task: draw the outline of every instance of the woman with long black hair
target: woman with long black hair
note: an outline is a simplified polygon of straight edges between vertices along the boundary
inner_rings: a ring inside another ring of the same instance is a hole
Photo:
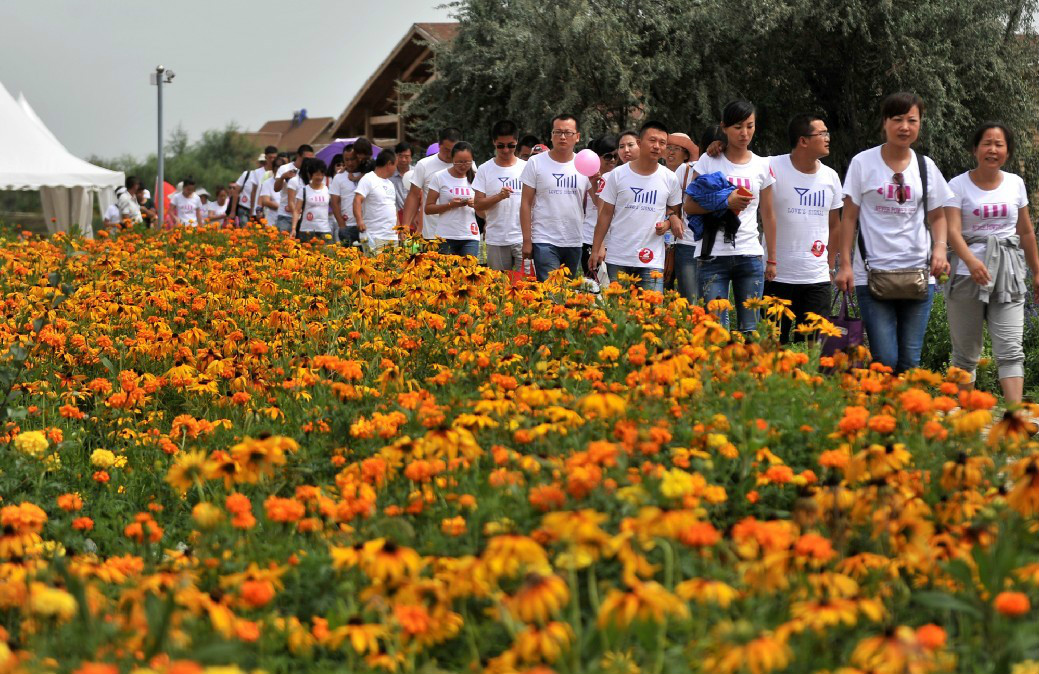
[[[437,236],[443,240],[439,253],[446,255],[469,255],[479,258],[480,231],[477,223],[474,203],[475,193],[471,185],[475,175],[473,168],[473,148],[468,142],[460,141],[451,149],[451,166],[434,174],[430,181],[424,214],[438,216]]]

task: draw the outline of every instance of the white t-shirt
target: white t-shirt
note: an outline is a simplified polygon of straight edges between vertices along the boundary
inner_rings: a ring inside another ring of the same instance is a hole
[[[296,196],[297,203],[302,203],[305,197],[306,202],[301,207],[301,215],[299,223],[299,231],[306,232],[313,232],[332,233],[332,228],[329,218],[329,210],[330,196],[328,187],[323,184],[321,188],[315,189],[308,184],[305,188],[301,187]]]
[[[793,166],[790,154],[771,158],[771,167],[775,182],[773,190],[774,207],[777,225],[776,240],[776,282],[794,284],[826,283],[830,281],[827,257],[830,212],[841,208],[843,191],[838,175],[833,169],[817,162],[817,172],[810,174],[802,173]]]
[[[191,197],[185,197],[182,192],[177,192],[170,196],[170,205],[176,208],[177,218],[178,223],[185,226],[198,226],[200,217],[204,217],[202,211],[203,207],[200,197],[196,194],[192,194]]]
[[[415,166],[405,177],[410,176],[410,184],[418,187],[421,191],[421,196],[419,204],[419,209],[424,209],[426,195],[430,187],[430,182],[435,174],[452,166],[450,162],[442,161],[436,153],[420,160]],[[422,236],[427,240],[437,238],[438,234],[437,229],[440,216],[423,214]]]
[[[402,183],[406,192],[410,191],[410,188],[412,184],[412,179],[414,175],[414,169],[409,169],[402,177]]]
[[[388,179],[382,178],[372,171],[364,175],[357,184],[355,194],[363,196],[363,215],[367,234],[371,239],[386,240],[396,239],[397,235],[394,229],[397,221],[396,200],[396,191],[392,182]]]
[[[340,207],[344,220],[345,226],[357,226],[353,214],[353,197],[359,183],[351,180],[347,171],[343,171],[335,176],[332,180],[329,189],[330,195],[337,195],[340,199]]]
[[[112,203],[106,209],[103,216],[103,220],[105,224],[120,224],[123,219],[118,205],[116,203]]]
[[[1018,211],[1029,204],[1026,188],[1021,176],[1001,171],[1002,180],[999,186],[992,190],[983,190],[972,181],[968,172],[955,177],[947,184],[954,195],[944,204],[961,210],[963,236],[979,236],[986,237],[994,235],[1001,239],[1017,234]],[[980,260],[984,260],[986,243],[970,244],[971,252]],[[970,275],[967,266],[960,261],[956,270],[956,275]]]
[[[475,210],[467,205],[443,212],[438,216],[437,231],[437,236],[445,239],[460,240],[479,239],[479,230],[476,220]],[[428,184],[428,189],[438,193],[437,204],[442,205],[449,203],[454,198],[472,199],[475,193],[472,186],[465,177],[459,179],[451,175],[448,168],[434,174]]]
[[[280,204],[276,216],[291,216],[291,208],[288,199],[288,189],[293,189],[298,193],[301,186],[298,170],[294,164],[290,162],[278,168],[275,178],[282,178],[284,174],[290,171],[296,171],[296,175],[289,179],[283,181],[283,187],[280,193]]]
[[[241,187],[239,198],[239,206],[255,213],[255,204],[252,203],[252,192],[254,187],[258,190],[264,179],[265,169],[261,167],[250,171],[246,171],[236,180],[236,184]]]
[[[771,173],[768,158],[751,153],[751,159],[745,164],[735,164],[728,160],[723,153],[715,158],[703,153],[693,167],[697,175],[705,175],[716,172],[722,173],[732,185],[749,190],[753,195],[751,202],[739,215],[740,225],[735,238],[735,246],[727,244],[720,237],[715,242],[712,252],[712,256],[751,255],[763,255],[757,219],[761,191],[771,186],[776,181]]]
[[[845,177],[844,194],[860,207],[859,228],[863,236],[871,268],[881,270],[919,268],[930,263],[931,239],[925,226],[921,195],[922,183],[915,151],[903,173],[907,199],[903,205],[898,203],[894,172],[884,161],[881,154],[881,145],[859,153],[852,160]],[[926,157],[928,172],[928,207],[932,210],[945,206],[952,197],[952,191],[932,160]],[[856,239],[853,244],[855,285],[867,285],[867,277]]]
[[[553,160],[548,152],[532,156],[528,161],[521,175],[523,184],[536,190],[531,217],[532,242],[550,244],[562,247],[580,247],[582,243],[582,226],[584,218],[584,197],[590,186],[589,179],[577,172],[573,159],[565,163],[560,163]]]
[[[496,196],[504,186],[509,188],[513,191],[509,198],[497,203],[486,212],[485,236],[487,245],[513,245],[522,243],[522,234],[519,218],[519,214],[522,191],[522,184],[520,177],[526,164],[524,160],[517,158],[511,166],[501,167],[492,159],[481,165],[477,171],[472,187],[488,197]]]
[[[261,186],[258,195],[258,200],[262,197],[269,197],[277,201],[279,200],[279,193],[274,190],[274,184],[275,178],[271,175]],[[276,221],[278,210],[264,207],[264,214],[267,224],[274,225]]]
[[[594,233],[599,210],[590,193],[585,200],[584,211],[584,218],[582,226],[582,243],[589,245],[594,244]],[[609,173],[598,179],[595,188],[595,194],[601,198]]]
[[[200,207],[199,214],[203,223],[209,223],[212,219],[212,215],[218,208],[213,200],[209,200]]]
[[[655,224],[665,220],[667,209],[681,203],[682,197],[678,179],[666,166],[659,165],[651,176],[644,176],[635,172],[629,163],[611,171],[601,194],[602,201],[613,205],[615,209],[610,228],[609,244],[606,250],[606,262],[610,264],[658,269],[664,269],[665,250],[664,235],[656,235]]]

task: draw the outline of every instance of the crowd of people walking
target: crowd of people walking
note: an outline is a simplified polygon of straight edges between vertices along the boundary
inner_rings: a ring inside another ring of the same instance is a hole
[[[974,375],[981,355],[983,327],[987,323],[1006,401],[1021,401],[1024,370],[1023,334],[1025,299],[1039,287],[1039,257],[1023,179],[1004,169],[1014,150],[1014,133],[999,122],[983,123],[970,143],[977,167],[948,181],[932,160],[914,150],[925,114],[925,103],[913,93],[896,93],[882,102],[883,142],[854,156],[843,179],[820,161],[829,155],[830,133],[823,118],[808,113],[788,122],[789,153],[765,158],[752,151],[757,111],[747,100],[726,104],[719,120],[694,143],[690,136],[649,120],[638,129],[591,139],[579,154],[582,138],[576,117],[562,113],[551,120],[550,138],[543,142],[504,119],[489,129],[495,155],[481,164],[458,128],[445,128],[417,162],[409,144],[380,148],[359,137],[326,165],[308,144],[300,146],[291,157],[269,146],[235,182],[217,188],[215,198],[186,178],[170,198],[166,226],[259,221],[305,241],[360,246],[371,252],[400,243],[409,232],[439,242],[440,254],[480,257],[482,248],[490,268],[518,272],[530,263],[539,282],[561,267],[572,276],[608,283],[632,276],[645,290],[673,287],[690,302],[734,298],[736,328],[747,333],[756,329],[758,310],[743,303],[766,294],[788,300],[795,318],[782,324],[781,340],[798,339],[791,327],[811,313],[829,315],[836,291],[859,306],[874,359],[900,372],[918,366],[934,293],[941,281],[948,308],[953,364]],[[105,221],[154,217],[147,194],[138,180],[130,178]]]

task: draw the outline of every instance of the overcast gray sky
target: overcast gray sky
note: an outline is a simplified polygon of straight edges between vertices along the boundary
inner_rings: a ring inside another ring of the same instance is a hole
[[[156,91],[147,78],[159,63],[175,71],[174,83],[164,89],[164,124],[167,130],[181,123],[193,141],[205,130],[236,122],[245,130],[256,130],[267,119],[289,119],[293,111],[305,107],[310,117],[337,116],[413,22],[451,20],[446,9],[437,8],[441,0],[169,0],[0,0],[0,22],[5,36],[0,41],[0,81],[15,98],[20,90],[55,135],[76,155],[114,156],[127,153],[141,157],[156,150]]]

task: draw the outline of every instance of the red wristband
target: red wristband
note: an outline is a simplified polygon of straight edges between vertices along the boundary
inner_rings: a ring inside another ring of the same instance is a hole
[[[766,264],[778,265],[776,264],[778,263],[774,260],[766,260]]]

